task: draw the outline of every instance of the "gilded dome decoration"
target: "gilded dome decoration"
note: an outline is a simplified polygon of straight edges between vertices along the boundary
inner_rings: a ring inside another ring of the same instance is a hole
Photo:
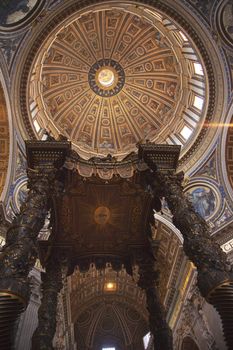
[[[125,80],[125,76],[124,71],[120,64],[115,61],[111,59],[102,59],[94,64],[90,69],[88,74],[88,78],[89,84],[92,90],[98,95],[102,97],[108,97],[112,96],[116,94],[121,90],[124,85]]]
[[[43,45],[31,71],[28,95],[32,125],[39,138],[43,138],[46,129],[55,137],[60,133],[68,137],[79,154],[86,159],[96,156],[105,156],[110,153],[120,160],[135,149],[138,142],[148,140],[158,143],[181,144],[184,150],[200,130],[206,106],[204,96],[206,81],[204,71],[197,52],[185,33],[171,20],[152,10],[143,9],[141,14],[137,15],[137,7],[131,4],[127,7],[99,5],[88,11],[84,11],[71,20],[67,20],[63,26],[57,29]]]

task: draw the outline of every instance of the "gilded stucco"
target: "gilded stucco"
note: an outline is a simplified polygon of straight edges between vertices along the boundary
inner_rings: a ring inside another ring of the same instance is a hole
[[[144,17],[138,16],[135,8],[131,7],[130,11],[114,7],[95,10],[81,14],[74,20],[69,21],[45,42],[31,72],[28,95],[32,125],[39,137],[43,137],[45,129],[56,136],[59,132],[72,141],[73,145],[83,158],[110,153],[120,159],[136,149],[136,144],[142,140],[149,140],[157,143],[180,144],[184,145],[190,137],[194,138],[203,118],[200,114],[205,103],[205,77],[199,61],[199,55],[184,33],[169,20],[156,12],[150,15],[144,10]],[[106,73],[106,69],[112,72],[114,80],[110,86],[103,86],[99,80],[100,73]],[[197,94],[201,100],[201,107],[197,108],[194,102]],[[193,61],[200,65],[201,72],[197,74]],[[188,137],[184,133],[184,128],[188,133]]]

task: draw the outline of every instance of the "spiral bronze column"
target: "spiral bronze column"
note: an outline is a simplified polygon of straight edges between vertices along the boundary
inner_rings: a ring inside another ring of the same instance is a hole
[[[60,179],[60,169],[64,162],[66,153],[70,146],[69,142],[39,142],[34,141],[26,143],[28,167],[28,184],[29,192],[24,204],[21,207],[20,212],[13,221],[7,232],[5,245],[0,252],[0,343],[1,350],[9,350],[13,348],[15,329],[18,318],[27,305],[30,291],[28,275],[35,264],[36,259],[38,255],[37,246],[37,237],[40,231],[43,227],[45,218],[49,208],[49,201],[52,195],[56,195],[62,185]]]
[[[184,240],[183,248],[185,253],[188,257],[195,265],[198,271],[197,284],[202,295],[206,300],[216,308],[219,313],[222,320],[225,339],[229,349],[233,349],[233,338],[232,334],[233,326],[233,273],[231,265],[227,260],[227,257],[218,244],[211,238],[208,226],[205,221],[199,214],[195,212],[192,205],[184,194],[182,184],[184,178],[183,173],[163,173],[159,171],[147,172],[147,180],[154,196],[160,197],[164,196],[173,215],[173,223],[179,229],[183,236]]]
[[[160,199],[164,197],[173,216],[173,223],[180,231],[184,239],[183,247],[186,255],[194,264],[197,268],[198,275],[197,280],[197,284],[203,297],[216,308],[219,313],[222,320],[225,339],[229,349],[233,348],[233,283],[233,268],[227,260],[227,256],[216,242],[211,237],[208,226],[204,219],[195,211],[192,204],[187,198],[184,193],[182,184],[185,176],[182,172],[176,174],[176,169],[180,151],[179,146],[163,145],[156,145],[151,143],[139,144],[139,157],[147,164],[148,168],[144,173],[142,177],[142,183],[154,198],[155,203]]]

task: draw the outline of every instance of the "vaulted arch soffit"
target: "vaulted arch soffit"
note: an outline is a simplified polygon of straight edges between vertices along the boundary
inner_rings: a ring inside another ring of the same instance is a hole
[[[74,328],[75,337],[79,340],[81,339],[84,346],[92,348],[101,348],[105,344],[111,344],[117,346],[121,349],[125,348],[125,344],[134,345],[142,343],[142,338],[148,331],[148,326],[147,321],[143,316],[141,312],[135,310],[134,306],[130,305],[126,302],[115,299],[108,298],[102,299],[97,297],[92,303],[88,305],[84,311],[80,314],[75,323]]]
[[[11,149],[10,140],[10,131],[6,100],[2,84],[0,83],[0,196],[3,201],[4,199],[4,193],[7,186],[7,177],[9,172],[10,158],[10,147]]]
[[[137,312],[141,313],[146,320],[147,312],[145,302],[145,293],[137,286],[138,274],[137,265],[133,269],[133,276],[128,275],[123,265],[121,271],[115,272],[109,263],[104,270],[99,270],[92,264],[87,272],[81,272],[78,267],[74,271],[72,275],[68,277],[68,282],[71,306],[72,313],[71,318],[74,323],[78,316],[91,302],[95,302],[96,298],[104,299],[113,297],[136,308]],[[177,281],[179,280],[186,269],[187,260],[183,252],[181,238],[178,232],[174,232],[172,225],[168,221],[163,219],[159,220],[156,215],[156,224],[152,229],[152,234],[154,238],[160,241],[160,245],[158,253],[157,263],[160,274],[160,279],[159,288],[161,297],[168,312],[171,306],[175,301],[176,296]],[[110,289],[108,289],[108,283],[110,283]]]
[[[226,127],[223,133],[221,147],[221,159],[225,160],[222,164],[223,175],[224,181],[227,187],[228,192],[233,200],[233,100],[229,109],[226,120],[226,125],[228,125],[228,129]]]

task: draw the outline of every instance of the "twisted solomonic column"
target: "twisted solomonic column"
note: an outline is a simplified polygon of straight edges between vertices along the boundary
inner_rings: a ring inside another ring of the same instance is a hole
[[[29,192],[24,204],[21,207],[20,212],[14,219],[7,232],[6,239],[6,243],[1,250],[0,255],[0,343],[1,350],[8,350],[12,349],[14,340],[16,322],[20,315],[27,305],[30,291],[28,274],[35,264],[38,255],[37,244],[37,237],[44,224],[45,219],[50,205],[49,204],[51,197],[60,191],[63,185],[60,181],[60,169],[64,161],[66,152],[69,146],[69,143],[52,142],[52,145],[45,142],[32,142],[27,149],[28,155],[28,163],[32,166],[28,171],[28,184]]]
[[[220,315],[222,320],[225,339],[229,349],[233,349],[233,273],[231,265],[227,260],[227,257],[218,244],[211,238],[208,226],[205,221],[195,212],[191,203],[184,194],[182,184],[184,176],[183,173],[168,172],[164,173],[157,170],[152,171],[148,170],[145,174],[146,183],[150,188],[154,197],[159,198],[165,197],[169,208],[173,216],[173,223],[179,229],[183,236],[184,240],[183,248],[187,256],[195,265],[198,271],[197,284],[203,297],[216,308]]]

